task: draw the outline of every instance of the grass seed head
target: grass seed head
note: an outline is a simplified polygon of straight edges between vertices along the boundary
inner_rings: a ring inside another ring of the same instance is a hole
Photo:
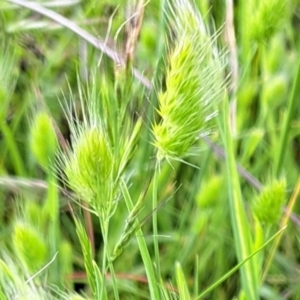
[[[215,106],[220,98],[224,83],[222,59],[217,52],[215,44],[215,36],[210,36],[205,29],[201,16],[196,13],[197,10],[192,7],[188,1],[183,0],[174,1],[174,4],[169,6],[169,13],[167,17],[174,22],[176,39],[169,56],[169,62],[166,75],[166,90],[158,94],[159,106],[158,112],[161,117],[160,123],[153,125],[154,144],[158,151],[158,158],[159,160],[165,157],[178,158],[185,155],[198,138],[200,134],[207,131],[208,124],[208,120],[214,113]]]
[[[262,42],[270,39],[279,28],[283,21],[287,15],[287,1],[283,0],[265,0],[257,1],[253,0],[249,1],[248,5],[249,15],[248,13],[249,18],[248,22],[245,20],[247,22],[248,32],[251,40],[258,42]]]
[[[111,184],[112,172],[114,163],[111,149],[108,141],[101,129],[95,127],[83,130],[82,130],[74,140],[73,151],[66,160],[65,165],[65,172],[67,179],[68,185],[84,199],[85,201],[92,202],[99,198],[105,197],[105,191],[107,191],[107,185]],[[105,205],[105,203],[91,203],[95,205]]]
[[[22,261],[29,272],[33,273],[39,270],[46,262],[47,249],[46,244],[43,239],[41,235],[33,227],[29,226],[24,223],[17,223],[14,227],[13,240],[12,238],[15,251],[20,260]]]
[[[53,160],[55,156],[56,151],[58,147],[58,144],[55,132],[53,126],[52,121],[48,114],[44,112],[39,112],[35,117],[31,129],[31,148],[33,153],[35,157],[38,162],[43,168],[48,169],[49,165]]]
[[[285,194],[286,182],[283,180],[279,181],[276,181],[272,183],[265,187],[255,201],[253,206],[255,214],[261,222],[269,224],[275,224],[278,220],[282,214],[282,207],[285,201]]]

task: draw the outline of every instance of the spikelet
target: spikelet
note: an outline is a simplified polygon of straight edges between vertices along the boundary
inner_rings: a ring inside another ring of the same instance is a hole
[[[174,28],[176,39],[170,53],[168,66],[166,76],[166,90],[158,94],[159,106],[158,112],[161,118],[160,123],[153,125],[154,144],[158,151],[157,156],[158,160],[165,158],[178,158],[186,155],[191,147],[196,141],[201,133],[207,132],[209,125],[209,120],[216,114],[215,107],[218,102],[222,97],[222,93],[224,86],[224,77],[223,56],[219,55],[215,43],[216,36],[210,36],[205,27],[202,18],[187,0],[178,0],[170,4],[168,9],[167,16],[174,24]]]
[[[71,147],[67,153],[62,151],[58,154],[57,170],[62,173],[62,177],[66,185],[74,191],[82,200],[89,204],[89,206],[97,215],[108,216],[116,203],[115,190],[115,171],[116,161],[111,141],[108,135],[107,126],[102,115],[101,99],[97,93],[96,88],[92,85],[91,90],[85,91],[79,83],[79,100],[80,98],[79,111],[71,92],[71,101],[65,99],[63,106],[70,130]]]
[[[263,189],[261,193],[254,202],[253,207],[255,213],[258,219],[262,222],[268,224],[275,224],[281,216],[282,212],[282,207],[286,199],[285,190],[286,186],[286,182],[283,180],[279,181],[275,181],[268,185]]]
[[[54,159],[56,151],[58,147],[58,144],[55,133],[51,118],[49,116],[46,112],[38,112],[35,116],[31,129],[31,138],[30,142],[32,151],[35,157],[38,162],[44,169],[48,169],[49,165]]]
[[[47,246],[40,233],[35,229],[27,224],[19,222],[15,224],[14,228],[14,232],[12,238],[13,243],[16,254],[23,263],[26,268],[29,272],[33,273],[39,270],[46,262]]]
[[[265,41],[271,38],[279,29],[284,20],[287,16],[287,0],[262,0],[258,1],[256,0],[252,0],[247,2],[247,10],[249,19],[245,20],[247,28],[247,33],[252,41],[261,42]]]
[[[88,127],[78,131],[80,132],[74,137],[73,150],[69,155],[65,157],[65,172],[68,185],[79,195],[86,201],[91,203],[94,208],[105,208],[106,204],[105,202],[110,198],[110,190],[112,182],[113,158],[110,145],[101,127]]]

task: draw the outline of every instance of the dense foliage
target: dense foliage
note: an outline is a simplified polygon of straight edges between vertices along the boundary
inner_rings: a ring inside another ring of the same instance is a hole
[[[118,1],[72,0],[50,1],[0,0],[0,299],[249,299],[300,299],[299,271],[300,261],[299,241],[300,211],[296,202],[300,190],[299,161],[299,92],[300,88],[299,23],[300,2],[295,0],[247,0],[232,1],[184,0]]]

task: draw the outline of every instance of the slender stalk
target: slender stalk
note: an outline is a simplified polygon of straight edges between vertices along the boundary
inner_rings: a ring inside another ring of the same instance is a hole
[[[283,164],[287,146],[288,137],[290,129],[291,122],[294,114],[296,110],[296,105],[298,104],[299,98],[300,76],[300,57],[299,55],[297,66],[296,74],[294,78],[293,86],[289,98],[289,104],[287,113],[285,117],[283,127],[280,138],[279,146],[279,150],[275,164],[275,173],[278,177],[282,171]],[[299,47],[299,51],[300,53],[300,49]]]
[[[231,86],[230,88],[233,95],[233,99],[232,99],[230,107],[231,115],[231,127],[235,136],[237,131],[236,124],[237,103],[236,92],[238,84],[238,59],[237,54],[236,43],[234,23],[233,0],[226,0],[226,23],[225,28],[227,39],[229,50],[230,58],[231,80]]]
[[[47,200],[45,204],[46,209],[51,221],[49,231],[50,239],[50,244],[51,256],[53,256],[59,251],[60,239],[59,211],[59,191],[57,182],[57,178],[53,171],[49,170],[48,181],[48,187]],[[53,283],[60,287],[62,286],[61,282],[59,261],[57,259],[52,262],[53,273],[51,273]]]
[[[99,215],[99,220],[101,225],[101,228],[103,235],[104,246],[102,264],[102,271],[104,278],[106,278],[105,273],[106,275],[107,267],[107,260],[108,262],[108,267],[110,271],[113,283],[114,299],[119,300],[119,296],[117,286],[116,278],[114,270],[113,265],[109,260],[111,256],[109,249],[108,239],[109,219],[108,217],[103,217],[105,218],[100,217],[102,215]],[[101,300],[103,295],[104,285],[102,285],[101,294]]]
[[[249,1],[239,1],[238,22],[240,34],[239,33],[240,38],[239,42],[241,46],[240,46],[242,50],[241,53],[241,57],[242,63],[246,63],[249,57],[250,50],[250,46],[249,39],[247,32],[248,9],[247,9],[249,5],[247,2]]]
[[[158,177],[158,171],[159,169],[158,164],[155,169],[153,181],[153,185],[152,202],[153,215],[152,216],[153,236],[155,259],[157,274],[157,278],[160,278],[161,271],[160,266],[159,245],[158,242],[158,237],[157,218],[157,199],[158,187],[157,183]]]
[[[141,255],[145,268],[149,284],[151,299],[161,299],[160,294],[153,266],[152,260],[149,253],[142,229],[140,229],[142,228],[138,229],[136,233],[136,237],[140,251]],[[126,184],[122,179],[120,184],[126,205],[129,211],[131,211],[134,207],[134,205],[128,191]],[[137,221],[138,223],[138,218]]]
[[[103,296],[105,288],[106,274],[107,264],[106,266],[107,258],[107,232],[105,223],[103,219],[103,215],[101,210],[100,209],[97,213],[99,219],[100,227],[102,233],[103,239],[103,245],[102,264],[102,268],[103,284],[101,285],[100,294],[101,300]]]
[[[248,258],[251,254],[251,239],[250,230],[243,203],[238,173],[236,167],[233,139],[230,130],[229,111],[229,107],[227,99],[224,99],[223,120],[223,125],[224,135],[224,142],[227,155],[226,158],[227,164],[226,168],[228,180],[229,203],[230,209],[232,227],[234,235],[234,239],[238,261],[240,263]],[[242,288],[244,291],[247,299],[258,300],[258,278],[255,277],[255,260],[251,260],[241,267],[241,274]]]

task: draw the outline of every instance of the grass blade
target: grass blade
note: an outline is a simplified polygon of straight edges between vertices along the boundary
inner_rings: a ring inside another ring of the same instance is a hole
[[[242,197],[238,173],[236,167],[234,148],[234,144],[230,129],[229,110],[228,99],[224,98],[223,121],[221,131],[223,135],[224,142],[227,155],[226,158],[226,167],[228,182],[228,191],[231,220],[235,243],[236,253],[239,263],[247,259],[251,254],[251,246],[252,244],[249,224],[247,219]],[[246,299],[257,300],[259,299],[258,294],[258,279],[255,270],[254,260],[250,260],[241,267],[241,276],[242,288],[246,295]]]

